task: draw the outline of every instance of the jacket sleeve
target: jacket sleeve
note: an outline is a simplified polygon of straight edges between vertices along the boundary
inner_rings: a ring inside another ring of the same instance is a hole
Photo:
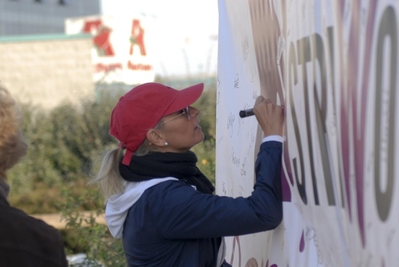
[[[163,188],[161,192],[157,191],[151,198],[162,198],[154,204],[153,215],[157,222],[158,231],[166,238],[175,239],[204,238],[241,235],[274,229],[279,225],[282,219],[281,161],[282,155],[282,143],[273,141],[262,143],[255,165],[256,181],[252,195],[246,198],[240,197],[236,198],[204,194],[181,182],[168,182],[167,186]]]

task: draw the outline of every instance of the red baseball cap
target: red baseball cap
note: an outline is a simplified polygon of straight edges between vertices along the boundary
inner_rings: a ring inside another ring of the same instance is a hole
[[[129,165],[133,154],[136,150],[144,141],[148,130],[156,126],[159,121],[163,117],[176,112],[192,104],[201,96],[204,85],[203,83],[197,84],[181,90],[177,90],[159,83],[146,83],[135,87],[121,97],[112,111],[110,125],[110,134],[119,140],[123,147],[126,147],[126,151],[122,164]]]

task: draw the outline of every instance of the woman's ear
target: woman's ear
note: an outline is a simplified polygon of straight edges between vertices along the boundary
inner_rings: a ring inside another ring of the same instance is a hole
[[[165,141],[161,135],[154,129],[151,129],[147,131],[147,135],[146,136],[148,141],[152,144],[156,146],[162,147],[165,146]]]

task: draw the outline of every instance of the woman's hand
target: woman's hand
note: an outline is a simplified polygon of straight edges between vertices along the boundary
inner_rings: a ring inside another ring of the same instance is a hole
[[[283,108],[272,103],[270,99],[266,99],[262,96],[258,96],[258,97],[253,108],[254,113],[264,133],[264,137],[271,135],[278,135],[283,136],[283,132],[284,114]]]

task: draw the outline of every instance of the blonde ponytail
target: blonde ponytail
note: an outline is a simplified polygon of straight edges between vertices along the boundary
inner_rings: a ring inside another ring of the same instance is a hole
[[[119,163],[123,155],[123,150],[120,148],[116,148],[105,153],[102,158],[100,167],[93,181],[88,184],[98,183],[100,189],[102,193],[106,203],[108,201],[109,197],[115,194],[119,194],[123,193],[124,181],[121,176],[119,170]]]
[[[122,160],[124,153],[123,149],[118,147],[118,148],[108,151],[103,155],[100,166],[99,170],[93,181],[89,182],[89,184],[98,183],[104,197],[106,203],[110,196],[123,193],[124,187],[125,182],[121,176],[119,170],[119,164]],[[148,140],[146,138],[137,150],[133,153],[137,156],[143,156],[148,154],[152,152],[151,146]],[[153,128],[156,129],[162,129],[162,120]]]

